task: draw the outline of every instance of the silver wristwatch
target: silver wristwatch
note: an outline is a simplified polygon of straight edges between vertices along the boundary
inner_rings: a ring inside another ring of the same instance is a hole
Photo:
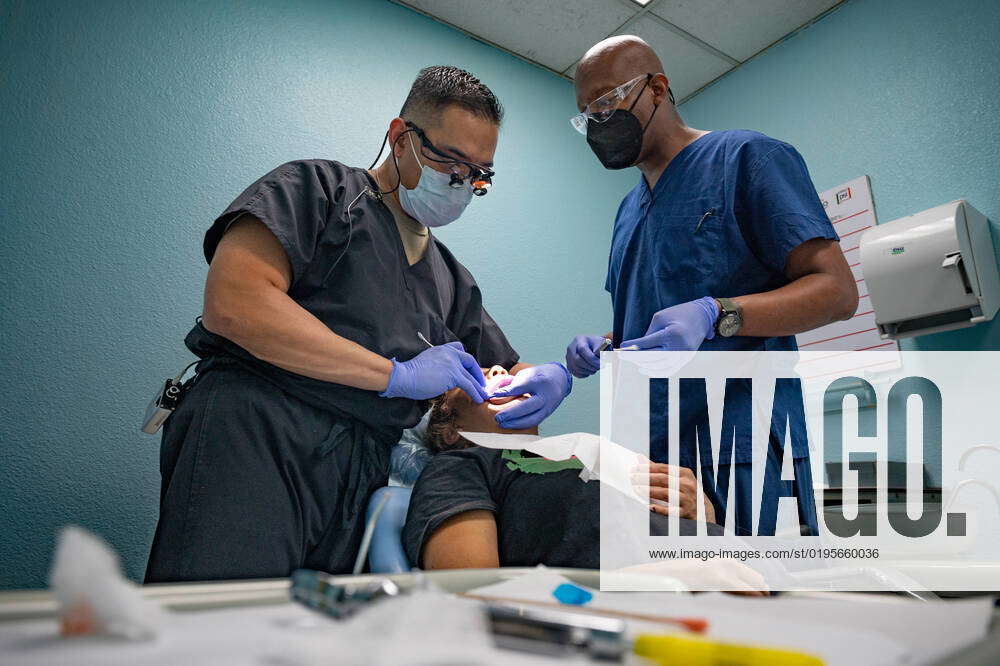
[[[734,300],[727,298],[716,298],[719,308],[719,313],[715,325],[716,334],[722,337],[731,337],[737,334],[741,327],[743,322],[742,315],[742,309]]]

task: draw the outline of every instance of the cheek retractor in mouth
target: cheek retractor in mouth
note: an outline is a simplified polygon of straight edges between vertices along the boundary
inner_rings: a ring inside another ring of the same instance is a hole
[[[487,376],[486,388],[488,393],[491,393],[511,383],[514,379],[509,375],[502,375],[493,377]]]

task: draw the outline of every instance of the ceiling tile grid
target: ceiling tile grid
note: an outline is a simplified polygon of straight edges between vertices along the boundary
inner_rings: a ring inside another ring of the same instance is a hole
[[[456,0],[406,0],[405,4],[557,72],[562,72],[574,64],[590,46],[604,38],[632,17],[639,8],[636,4],[633,9],[619,0],[575,0],[565,1],[511,0],[492,0],[487,2]]]
[[[729,56],[742,62],[823,13],[841,0],[659,0],[649,11],[675,25]]]
[[[666,24],[649,15],[640,17],[616,33],[636,35],[649,43],[659,57],[676,99],[681,100],[738,64],[705,48],[683,36]]]
[[[634,0],[492,0],[488,2],[468,2],[464,0],[390,0],[457,28],[475,37],[564,76],[573,78],[578,60],[589,47],[607,36],[633,33],[647,41],[660,57],[679,103],[728,71],[836,6],[842,0],[653,0],[644,6]]]

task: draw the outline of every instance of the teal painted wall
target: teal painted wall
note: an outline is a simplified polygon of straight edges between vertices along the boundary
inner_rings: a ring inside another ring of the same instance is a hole
[[[396,114],[419,67],[444,63],[467,67],[493,88],[507,108],[493,192],[440,235],[477,277],[490,310],[527,361],[560,359],[572,334],[609,330],[610,306],[603,287],[610,227],[617,204],[637,176],[604,172],[566,120],[575,111],[571,83],[386,1],[127,2],[0,0],[0,217],[3,221],[0,364],[0,587],[43,586],[56,528],[72,521],[94,530],[113,543],[133,579],[142,575],[158,509],[158,439],[138,433],[139,419],[155,385],[188,361],[182,338],[200,311],[204,276],[201,236],[209,224],[247,184],[288,159],[324,157],[366,167],[373,159],[389,120]],[[565,407],[545,425],[548,433],[597,428],[597,381],[579,382]]]
[[[681,106],[680,111],[689,125],[704,129],[749,128],[792,143],[804,155],[817,190],[824,190],[863,174],[870,175],[878,219],[883,223],[962,197],[991,219],[995,246],[1000,242],[1000,19],[1000,5],[994,0],[849,0],[830,14],[740,67]],[[1000,319],[968,329],[920,337],[902,343],[904,349],[949,350],[1000,349]]]
[[[575,332],[607,330],[611,308],[602,289],[611,219],[619,200],[638,175],[605,173],[566,121],[574,106],[571,84],[402,8],[382,1],[194,2],[149,3],[0,0],[0,217],[7,235],[0,247],[0,378],[0,587],[42,586],[56,528],[71,521],[97,531],[119,549],[130,577],[140,578],[155,520],[158,489],[158,440],[138,433],[138,421],[154,385],[190,358],[181,341],[200,307],[205,270],[199,243],[205,227],[245,185],[290,158],[327,157],[366,167],[420,66],[451,63],[474,71],[502,98],[508,113],[497,156],[499,175],[494,191],[440,235],[479,278],[489,308],[527,360],[557,359]],[[996,223],[1000,220],[1000,88],[1000,9],[986,0],[851,0],[814,25],[779,44],[684,104],[681,113],[696,128],[753,128],[794,143],[807,159],[816,186],[822,190],[866,172],[871,176],[879,219],[886,221],[965,196]],[[547,433],[596,428],[597,384],[578,381],[569,402],[546,425]],[[1000,349],[1000,322],[907,342],[908,349]]]

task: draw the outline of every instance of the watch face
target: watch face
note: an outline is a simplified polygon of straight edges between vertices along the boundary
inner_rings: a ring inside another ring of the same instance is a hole
[[[741,319],[738,313],[726,313],[720,320],[718,326],[718,333],[723,337],[731,337],[737,332],[741,324]]]

